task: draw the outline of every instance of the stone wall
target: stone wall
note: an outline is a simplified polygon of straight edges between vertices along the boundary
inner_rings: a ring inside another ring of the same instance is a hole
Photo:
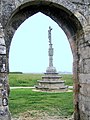
[[[79,101],[80,117],[82,120],[90,120],[90,36],[89,32],[90,34],[90,29],[89,25],[85,27],[84,30],[84,38],[83,42],[81,39],[81,44],[79,44],[79,53],[80,57],[79,64],[79,80],[80,86]]]
[[[9,87],[7,75],[7,70],[6,67],[7,69],[6,64],[7,66],[6,61],[6,47],[4,39],[4,34],[3,29],[0,23],[0,120],[10,120],[10,114],[8,106],[8,98],[10,90]]]
[[[75,110],[74,119],[77,120],[90,120],[90,33],[90,1],[88,0],[1,0],[0,3],[0,22],[2,26],[0,29],[1,31],[3,27],[3,33],[4,34],[0,33],[0,80],[5,80],[5,84],[4,82],[5,87],[2,88],[6,91],[8,87],[8,79],[7,75],[9,68],[9,52],[11,41],[16,29],[22,24],[24,20],[36,13],[40,11],[41,12],[47,15],[51,18],[63,29],[67,36],[72,50],[73,56],[73,71],[74,91],[74,106]],[[7,118],[6,118],[0,114],[0,117],[5,118],[4,120],[10,120],[9,114],[8,113],[10,112],[6,112]],[[7,90],[6,92],[6,97],[8,96],[8,92]],[[3,97],[1,96],[0,101],[2,101]],[[0,81],[0,85],[1,83],[3,85],[2,81]],[[0,89],[0,94],[1,94],[1,90]],[[7,107],[8,109],[8,104]],[[1,112],[1,107],[0,110]]]

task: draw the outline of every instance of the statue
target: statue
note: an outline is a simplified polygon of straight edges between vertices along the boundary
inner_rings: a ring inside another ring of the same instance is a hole
[[[49,44],[49,67],[53,67],[53,51],[51,38],[51,32],[52,28],[50,26],[48,32]]]
[[[52,29],[49,25],[48,36],[49,42],[51,45],[51,31]]]
[[[56,72],[55,66],[54,68],[53,66],[53,53],[54,49],[52,47],[53,43],[52,45],[51,33],[52,29],[49,25],[48,35],[49,43],[49,48],[48,52],[49,58],[49,66],[46,71],[47,72]]]

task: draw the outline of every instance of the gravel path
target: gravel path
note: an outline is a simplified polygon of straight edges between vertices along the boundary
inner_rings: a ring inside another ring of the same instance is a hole
[[[30,89],[30,88],[34,89],[36,87],[25,87],[19,86],[21,87],[10,87],[10,89],[22,89],[20,88],[26,89]],[[69,86],[68,88],[73,88],[73,86]]]
[[[12,120],[74,120],[73,117],[69,118],[65,118],[60,116],[49,116],[48,114],[35,111],[28,111],[26,112],[22,114],[21,114],[19,118],[12,118]]]
[[[39,118],[34,118],[30,117],[22,118],[23,117],[17,118],[12,118],[12,120],[75,120],[71,118],[65,119],[66,118],[54,117],[56,116],[52,117],[48,116],[47,117]]]
[[[23,89],[21,88],[25,89],[29,89],[32,88],[32,89],[36,87],[25,87],[19,86],[21,87],[10,87],[10,89]]]

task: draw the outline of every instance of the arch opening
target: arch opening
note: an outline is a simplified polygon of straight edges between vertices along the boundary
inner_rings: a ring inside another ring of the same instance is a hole
[[[11,47],[10,45],[9,60],[11,70],[9,68],[9,71],[16,71],[20,71],[24,73],[34,72],[39,73],[45,72],[46,67],[47,69],[48,63],[48,29],[49,25],[51,25],[53,29],[52,34],[52,38],[53,46],[55,50],[54,51],[54,63],[58,71],[65,72],[65,71],[68,72],[72,73],[72,62],[73,60],[71,51],[67,38],[65,34],[55,22],[48,17],[43,14],[40,12],[29,18],[19,27],[14,36],[12,40]],[[65,58],[67,58],[68,64],[65,62]],[[41,70],[36,69],[38,68],[40,69],[40,68],[41,66]],[[23,62],[23,61],[28,61],[24,63]],[[29,62],[30,60],[31,62],[31,63]],[[63,50],[63,55],[62,53]],[[38,62],[35,61],[37,60]],[[37,22],[36,20],[37,18]],[[63,49],[62,47],[63,45]],[[15,63],[14,61],[15,59]],[[13,65],[13,69],[12,67]],[[27,67],[28,65],[28,69]],[[25,70],[26,68],[26,72]],[[20,69],[21,68],[23,69]]]
[[[33,21],[37,19],[37,22],[42,16],[43,18],[43,23],[44,24],[39,24],[39,22],[41,23],[40,21],[35,23],[36,22],[31,22],[30,18],[26,20],[25,22],[27,22],[28,27],[30,26],[31,27],[31,28],[27,28],[26,26],[26,29],[25,28],[25,25],[23,28],[22,25],[18,28],[16,32],[19,34],[19,31],[17,31],[21,28],[22,31],[24,29],[26,30],[24,31],[24,32],[29,31],[29,33],[28,34],[24,35],[23,35],[24,33],[22,33],[22,34],[21,38],[18,38],[18,37],[12,40],[11,47],[10,45],[10,50],[9,55],[10,53],[10,52],[17,49],[17,52],[15,51],[13,52],[11,58],[12,56],[13,60],[10,61],[14,61],[16,62],[16,61],[14,57],[14,54],[16,54],[17,61],[19,60],[17,53],[18,52],[20,51],[20,53],[19,54],[21,59],[20,60],[21,62],[24,61],[21,66],[23,66],[24,66],[25,61],[29,64],[27,66],[25,63],[25,66],[29,67],[30,64],[30,67],[35,69],[36,69],[36,67],[33,56],[31,54],[34,53],[34,49],[35,50],[35,54],[33,55],[38,55],[38,57],[42,56],[41,57],[40,60],[41,58],[39,70],[41,66],[42,65],[46,63],[45,69],[45,71],[48,65],[48,53],[47,55],[48,51],[48,32],[47,33],[49,25],[51,25],[53,29],[54,32],[55,30],[55,34],[53,31],[52,35],[52,39],[54,48],[54,53],[55,57],[53,58],[56,59],[56,60],[54,60],[54,63],[57,63],[57,60],[58,59],[59,59],[58,62],[59,62],[58,64],[60,67],[59,69],[58,67],[59,72],[60,70],[61,72],[61,66],[63,68],[65,64],[64,59],[62,57],[62,55],[66,55],[64,56],[63,57],[65,58],[65,62],[67,58],[68,64],[69,64],[69,60],[70,60],[70,64],[71,62],[72,64],[72,59],[71,61],[72,56],[70,56],[70,58],[68,61],[69,55],[69,54],[72,55],[71,51],[67,38],[65,34],[62,30],[58,30],[61,28],[54,22],[55,21],[51,22],[52,20],[46,16],[41,13],[38,13],[32,16],[32,19],[34,17],[32,20]],[[41,50],[45,51],[45,54],[44,52],[41,56],[41,52],[39,55],[37,48],[38,49],[40,48],[33,46],[36,44],[36,45],[39,46],[39,47],[42,46],[42,49],[41,48],[40,49]],[[32,46],[34,47],[34,48],[30,50],[29,48],[25,53],[22,50],[25,46],[26,44],[27,48]],[[22,60],[25,56],[25,54],[31,55],[30,56],[30,59],[28,63],[27,59],[29,59],[28,55],[26,58],[26,60]],[[17,45],[15,49],[14,47],[15,43],[14,41],[16,41],[19,46],[19,50],[18,47]],[[16,63],[14,63],[11,65],[14,65],[15,64],[14,68],[18,66],[19,68],[20,66],[16,65]],[[32,61],[31,65],[32,63],[35,64],[31,67],[30,63],[33,59],[33,63]],[[37,57],[35,58],[38,63],[39,65],[38,59]],[[70,73],[71,72],[72,66],[71,64]],[[23,45],[23,41],[25,41],[24,46]],[[41,72],[46,72],[43,70],[41,70]],[[38,30],[39,25],[41,25],[41,26]],[[25,38],[26,39],[21,39],[24,37],[25,35]],[[59,49],[63,46],[62,50]],[[55,66],[57,70],[58,65],[57,67],[55,64]],[[21,72],[23,71],[19,70],[17,71]],[[31,26],[33,23],[33,27],[32,28]],[[32,33],[34,36],[31,37]],[[62,66],[60,65],[60,61],[62,65],[63,64]],[[57,49],[59,52],[57,53]],[[63,70],[65,73],[65,69]],[[13,72],[17,72],[16,70]],[[40,16],[40,17],[36,18],[38,17],[37,16]],[[36,34],[34,33],[39,32]],[[55,55],[56,54],[59,54],[57,55],[59,56]],[[44,21],[48,21],[46,22],[44,22]],[[33,37],[36,36],[36,38]],[[58,46],[57,46],[58,44],[60,45]],[[35,18],[34,16],[36,16],[36,17]],[[40,36],[39,38],[37,37]],[[41,39],[42,41],[39,40]],[[19,43],[20,40],[20,45]],[[38,41],[37,43],[35,42]],[[38,26],[37,24],[38,22]],[[46,29],[46,33],[45,31]],[[28,37],[29,35],[29,39]],[[47,45],[45,45],[46,43]],[[47,48],[45,47],[47,46]],[[22,56],[21,54],[22,52]],[[44,56],[42,55],[44,54]],[[44,59],[42,58],[44,57]],[[43,60],[43,64],[42,62]],[[47,64],[46,62],[47,60]],[[27,38],[26,36],[27,35]],[[61,43],[61,46],[60,44]],[[31,46],[30,45],[31,43]],[[27,46],[28,45],[30,46]],[[20,50],[21,48],[21,51]],[[31,50],[31,53],[30,52]],[[10,60],[10,57],[9,58]],[[20,65],[20,62],[19,63]],[[69,69],[66,70],[68,72],[67,70]]]

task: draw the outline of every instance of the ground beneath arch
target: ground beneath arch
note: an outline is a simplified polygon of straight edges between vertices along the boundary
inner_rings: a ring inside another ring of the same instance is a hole
[[[25,112],[21,114],[20,114],[19,118],[18,116],[11,119],[14,120],[74,120],[73,117],[73,116],[69,118],[67,118],[59,116],[54,116],[56,115],[52,116],[45,113],[40,113],[39,111],[39,113],[36,111],[30,112],[32,111],[29,111]]]

